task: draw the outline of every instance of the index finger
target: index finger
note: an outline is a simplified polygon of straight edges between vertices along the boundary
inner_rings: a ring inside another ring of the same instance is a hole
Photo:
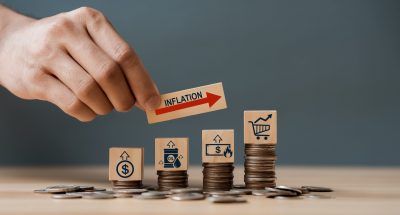
[[[88,8],[82,8],[77,11],[79,14],[90,35],[96,44],[100,47],[115,61],[120,65],[138,103],[147,110],[152,110],[158,107],[161,101],[159,92],[154,82],[145,68],[140,59],[135,52],[129,45],[114,29],[112,25],[108,21],[104,15],[94,9]]]

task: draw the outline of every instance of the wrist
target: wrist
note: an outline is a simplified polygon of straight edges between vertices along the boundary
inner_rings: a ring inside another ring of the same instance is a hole
[[[34,19],[25,16],[17,13],[6,7],[1,4],[0,5],[0,57],[0,64],[1,62],[1,57],[2,53],[1,52],[3,44],[6,43],[7,39],[7,35],[17,29],[23,25],[33,21]],[[2,72],[0,69],[0,86],[5,86],[2,82]]]

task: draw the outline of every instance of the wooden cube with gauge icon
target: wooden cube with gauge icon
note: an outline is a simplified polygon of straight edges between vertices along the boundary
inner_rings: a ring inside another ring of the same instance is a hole
[[[144,152],[144,149],[140,147],[141,148],[118,148],[114,147],[109,149],[109,181],[141,181],[143,178]]]
[[[188,154],[189,144],[189,138],[155,138],[155,169],[158,171],[178,171],[187,170],[188,168],[189,152]]]
[[[234,163],[234,129],[221,129],[219,130],[202,130],[202,163]]]

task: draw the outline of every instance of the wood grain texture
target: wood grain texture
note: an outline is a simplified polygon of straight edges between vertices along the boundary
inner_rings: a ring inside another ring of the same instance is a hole
[[[254,196],[246,196],[248,203],[242,204],[227,204],[216,205],[207,201],[177,202],[169,199],[161,200],[147,201],[132,199],[93,200],[86,199],[66,200],[51,199],[47,194],[34,194],[32,190],[54,184],[90,184],[110,188],[107,176],[107,167],[80,167],[31,168],[5,167],[0,168],[0,214],[4,215],[17,214],[33,214],[37,215],[60,214],[70,215],[75,214],[127,214],[131,215],[138,214],[173,214],[177,215],[200,214],[254,215],[266,214],[281,215],[285,214],[316,215],[326,214],[330,215],[341,214],[364,215],[399,214],[400,208],[400,168],[366,168],[322,167],[277,167],[277,174],[278,184],[295,186],[306,185],[316,185],[332,187],[336,192],[325,194],[333,197],[329,199],[277,200]],[[201,186],[201,166],[189,168],[189,182],[191,186]],[[156,184],[156,176],[152,165],[145,168],[144,184]],[[234,170],[236,183],[243,183],[243,168],[239,167]]]

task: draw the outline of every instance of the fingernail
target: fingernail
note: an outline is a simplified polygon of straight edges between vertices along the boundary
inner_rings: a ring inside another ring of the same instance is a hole
[[[145,106],[146,110],[153,110],[159,107],[161,100],[160,96],[158,95],[154,95],[152,96],[145,102]]]

